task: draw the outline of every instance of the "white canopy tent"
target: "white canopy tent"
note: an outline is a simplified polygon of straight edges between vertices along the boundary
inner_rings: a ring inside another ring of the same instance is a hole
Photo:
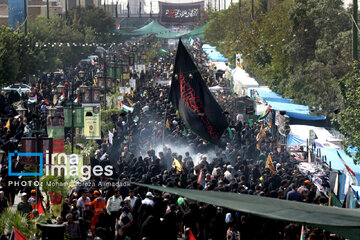
[[[254,88],[259,87],[259,86],[258,82],[242,69],[238,67],[236,67],[232,72],[234,90],[236,93],[237,94],[241,96],[246,96],[244,95],[250,96],[250,89]]]

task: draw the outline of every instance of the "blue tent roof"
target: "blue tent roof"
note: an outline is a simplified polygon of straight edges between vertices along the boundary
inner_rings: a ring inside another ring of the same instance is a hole
[[[223,62],[228,62],[228,59],[224,57],[221,53],[216,50],[216,48],[208,44],[204,44],[202,48],[206,53],[207,54],[209,59],[214,61]]]
[[[288,135],[287,138],[287,145],[290,146],[295,146],[306,142],[306,140],[303,140],[299,138],[292,135]]]
[[[255,89],[258,93],[260,97],[270,104],[272,109],[282,111],[286,111],[286,114],[290,117],[295,119],[308,120],[324,120],[327,118],[324,116],[317,116],[311,115],[307,106],[297,104],[293,103],[290,99],[283,98],[283,97],[271,91],[264,89],[262,89],[258,88],[260,89]]]
[[[338,155],[337,153],[338,151],[341,157],[350,168],[351,169],[358,175],[359,174],[360,176],[360,165],[358,165],[354,164],[353,159],[349,156],[346,154],[344,150],[333,149],[329,148],[320,148],[322,157],[323,156],[326,156],[328,165],[331,160],[331,166],[333,169],[340,170],[344,170],[345,167]]]

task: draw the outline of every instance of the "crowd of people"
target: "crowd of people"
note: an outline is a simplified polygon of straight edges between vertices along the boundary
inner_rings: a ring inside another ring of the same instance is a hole
[[[206,191],[215,191],[239,193],[315,204],[326,205],[328,201],[307,178],[297,171],[297,160],[293,159],[286,150],[278,145],[278,135],[266,121],[256,122],[244,121],[243,113],[234,108],[235,96],[225,96],[219,94],[220,101],[230,124],[230,131],[225,131],[218,146],[208,143],[192,132],[183,123],[179,115],[167,98],[170,86],[159,83],[163,72],[170,72],[166,80],[171,79],[171,71],[175,55],[173,49],[169,49],[169,54],[155,57],[145,73],[132,72],[132,78],[136,79],[137,86],[131,99],[134,109],[132,113],[122,114],[112,119],[114,126],[112,144],[108,140],[107,133],[103,133],[99,148],[90,162],[91,166],[100,165],[112,165],[115,169],[113,176],[106,178],[102,176],[92,176],[89,182],[96,183],[89,186],[84,182],[78,184],[68,196],[63,196],[62,211],[53,223],[64,225],[66,232],[70,239],[86,239],[91,236],[95,239],[171,240],[181,238],[191,239],[192,234],[197,240],[218,239],[239,240],[248,239],[291,240],[299,239],[301,232],[301,225],[262,218],[242,212],[235,211],[165,193],[154,191],[132,184],[133,182]],[[15,92],[0,95],[0,134],[1,138],[0,147],[6,154],[18,149],[21,138],[30,132],[34,122],[31,114],[24,119],[14,108],[13,103],[23,100],[25,109],[29,98],[37,96],[37,104],[42,111],[40,128],[46,127],[46,103],[52,99],[57,84],[66,80],[51,74],[42,77],[31,93],[19,95]],[[13,205],[16,195],[20,190],[22,202],[16,208],[21,212],[37,216],[36,210],[32,210],[36,191],[29,189],[18,189],[9,187],[8,182],[16,179],[7,175],[7,160],[3,158],[1,164],[0,212]],[[219,84],[220,79],[214,79],[215,74],[209,70],[206,55],[202,50],[199,38],[189,48],[202,74],[203,78],[210,86]],[[311,240],[339,239],[329,233],[317,228],[306,228],[306,234]],[[116,182],[117,186],[104,187],[97,184],[103,181]],[[266,162],[270,155],[275,169],[265,168]],[[123,46],[113,46],[111,50],[115,55],[123,50]],[[23,167],[20,162],[14,166],[14,171],[21,171]],[[257,138],[263,128],[265,133],[260,143]]]

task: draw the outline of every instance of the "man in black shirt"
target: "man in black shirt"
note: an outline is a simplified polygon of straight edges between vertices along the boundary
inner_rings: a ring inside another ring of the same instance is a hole
[[[33,209],[32,206],[28,203],[27,194],[25,193],[21,193],[21,202],[18,204],[17,209],[20,213],[24,215],[28,215],[28,217]]]
[[[8,206],[8,199],[4,196],[4,192],[2,191],[0,191],[0,215]]]

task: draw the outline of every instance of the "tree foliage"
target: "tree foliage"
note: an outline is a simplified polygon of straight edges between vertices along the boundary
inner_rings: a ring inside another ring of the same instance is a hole
[[[360,76],[360,66],[359,62],[354,62],[352,71],[344,77],[339,80],[339,84],[344,101],[344,106],[342,111],[338,115],[336,121],[339,125],[339,129],[342,134],[346,137],[347,141],[345,144],[346,149],[350,146],[360,149],[360,84],[359,80]],[[358,150],[355,156],[355,160],[359,165],[360,161],[360,153]]]
[[[214,46],[233,62],[236,53],[242,53],[246,70],[253,76],[270,87],[274,91],[294,100],[295,102],[307,105],[316,110],[315,112],[331,116],[333,111],[342,107],[342,96],[336,80],[345,75],[351,68],[351,37],[350,33],[351,27],[351,19],[342,6],[342,0],[289,0],[277,1],[272,5],[264,4],[268,1],[255,1],[255,18],[251,19],[251,0],[242,1],[241,12],[239,10],[239,5],[235,4],[228,9],[220,12],[213,12],[210,16],[210,20],[204,34],[205,40]]]
[[[18,33],[11,29],[3,26],[1,26],[0,29],[0,83],[5,84],[11,83],[16,81],[20,66],[18,47],[20,43],[20,37]]]
[[[33,35],[37,42],[39,47],[42,46],[41,50],[46,57],[43,68],[53,71],[57,68],[63,68],[77,64],[81,58],[86,58],[95,48],[84,45],[87,43],[92,43],[96,41],[94,30],[89,27],[83,27],[80,32],[78,25],[67,25],[65,21],[59,16],[54,15],[48,19],[43,16],[38,16],[30,25],[30,33]]]

